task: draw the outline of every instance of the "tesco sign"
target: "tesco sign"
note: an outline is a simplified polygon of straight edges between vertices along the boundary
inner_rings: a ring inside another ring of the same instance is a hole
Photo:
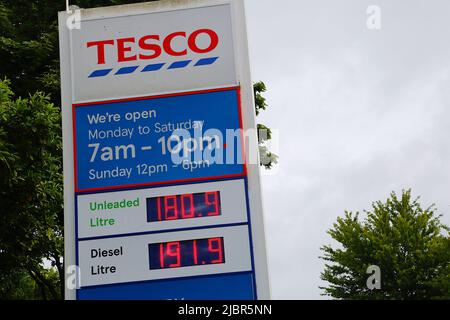
[[[169,92],[193,90],[201,88],[236,84],[235,52],[231,14],[231,8],[228,4],[200,7],[192,2],[193,8],[188,10],[171,10],[167,12],[142,12],[137,14],[131,13],[125,16],[114,8],[107,9],[112,13],[101,15],[99,19],[95,14],[82,15],[81,29],[70,30],[70,39],[65,40],[77,45],[71,45],[71,55],[74,65],[73,74],[74,100],[78,101],[111,99],[126,96],[139,96]],[[146,4],[140,3],[133,10],[140,12],[141,7],[163,6],[161,1]],[[176,7],[187,0],[169,2]],[[67,43],[61,43],[61,49]]]
[[[170,56],[176,57],[185,56],[190,53],[205,54],[211,52],[218,46],[219,40],[218,34],[213,29],[199,29],[189,33],[183,31],[179,31],[171,33],[164,37],[153,34],[146,35],[139,38],[133,37],[129,37],[94,41],[90,41],[86,43],[87,48],[96,48],[97,64],[101,65],[106,63],[105,54],[105,49],[111,46],[115,48],[116,54],[116,60],[107,62],[124,62],[143,60],[150,60],[155,59],[161,56],[163,52]],[[208,37],[207,45],[200,47],[197,41],[199,37]],[[174,48],[173,42],[181,40],[184,43],[183,48]]]

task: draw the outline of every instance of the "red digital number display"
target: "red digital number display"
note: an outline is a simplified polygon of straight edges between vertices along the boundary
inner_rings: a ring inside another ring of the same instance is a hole
[[[157,269],[174,268],[190,266],[216,264],[220,264],[225,262],[224,247],[224,242],[222,237],[216,237],[214,238],[198,239],[192,240],[174,241],[162,243],[154,243],[148,245],[149,253],[149,263],[150,269]]]
[[[217,216],[221,214],[220,191],[212,191],[210,192],[196,193],[190,194],[172,195],[148,198],[146,199],[147,209],[147,221],[152,222],[185,219],[204,217],[213,216]]]

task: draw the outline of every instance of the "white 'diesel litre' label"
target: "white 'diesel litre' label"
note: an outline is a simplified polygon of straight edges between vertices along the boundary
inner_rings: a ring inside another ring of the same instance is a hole
[[[221,228],[213,228],[205,230],[196,230],[124,237],[79,241],[79,263],[81,275],[81,287],[96,285],[171,278],[225,273],[247,271],[251,270],[250,250],[248,232],[248,225]],[[209,238],[210,237],[223,237],[224,263],[192,266],[154,270],[150,269],[149,252],[149,244],[155,243]],[[104,256],[98,253],[105,252]]]

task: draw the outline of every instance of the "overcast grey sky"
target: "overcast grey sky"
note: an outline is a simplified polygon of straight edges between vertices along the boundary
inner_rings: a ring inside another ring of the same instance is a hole
[[[435,203],[446,224],[450,226],[450,169],[448,165],[450,161],[450,42],[448,38],[450,27],[450,1],[446,0],[246,0],[247,17],[253,80],[264,80],[268,88],[267,97],[270,108],[258,120],[280,131],[280,162],[277,173],[263,177],[267,242],[273,299],[312,299],[321,298],[318,286],[323,284],[318,277],[323,268],[319,247],[332,242],[326,231],[344,210],[356,211],[370,208],[372,201],[386,199],[391,191],[401,192],[404,188],[412,188],[414,196],[420,195],[424,206]],[[381,30],[368,30],[366,26],[368,5],[378,5],[381,9]]]

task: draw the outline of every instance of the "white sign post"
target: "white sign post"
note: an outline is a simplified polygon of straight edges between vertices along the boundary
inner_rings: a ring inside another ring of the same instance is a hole
[[[195,1],[162,1],[59,13],[64,157],[66,299],[270,299],[266,255],[252,82],[250,76],[243,0],[199,0]]]

